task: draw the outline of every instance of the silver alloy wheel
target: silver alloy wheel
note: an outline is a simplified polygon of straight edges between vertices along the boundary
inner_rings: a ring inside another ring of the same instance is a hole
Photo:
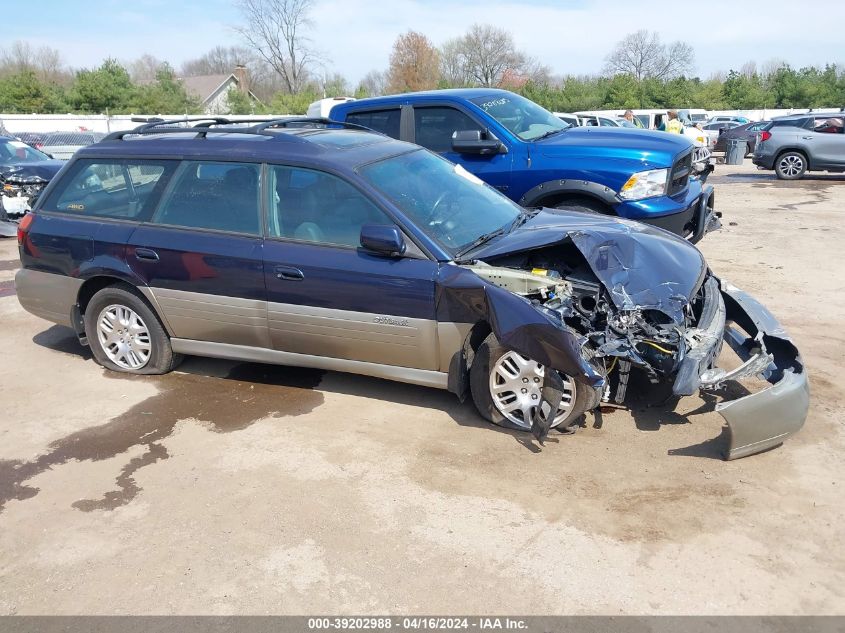
[[[786,176],[798,176],[803,170],[804,166],[804,162],[802,158],[795,154],[784,156],[779,162],[779,169],[782,174]]]
[[[152,349],[149,331],[143,320],[136,312],[124,305],[114,304],[108,306],[101,311],[97,319],[97,335],[101,347],[110,360],[120,367],[126,369],[137,370],[143,368],[149,361]]]
[[[530,429],[536,410],[542,399],[541,390],[545,371],[542,365],[516,352],[508,351],[499,358],[491,368],[489,386],[494,405],[499,412],[512,423],[524,429]],[[562,423],[572,410],[576,399],[576,387],[574,381],[568,376],[561,374],[564,386],[563,398],[551,426],[554,427]]]

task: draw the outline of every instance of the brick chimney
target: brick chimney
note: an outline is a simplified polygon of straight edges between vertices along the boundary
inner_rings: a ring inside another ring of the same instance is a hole
[[[246,67],[242,64],[238,64],[235,68],[233,73],[238,81],[238,87],[239,91],[246,95],[249,93],[249,83],[248,75]]]

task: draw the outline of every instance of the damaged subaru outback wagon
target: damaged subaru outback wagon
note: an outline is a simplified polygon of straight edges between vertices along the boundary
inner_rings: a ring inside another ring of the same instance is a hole
[[[310,120],[274,120],[248,125],[224,119],[206,119],[188,128],[155,121],[81,150],[50,185],[18,228],[22,268],[16,277],[18,300],[31,313],[73,328],[103,367],[143,375],[169,372],[187,354],[345,371],[446,389],[462,398],[470,393],[480,413],[495,424],[533,432],[540,440],[554,427],[566,430],[603,401],[624,402],[630,372],[643,372],[652,383],[669,385],[677,397],[717,388],[727,381],[760,376],[771,386],[716,407],[730,427],[727,458],[739,458],[777,445],[803,425],[809,402],[808,380],[799,353],[776,319],[754,299],[712,274],[696,247],[663,230],[630,221],[562,209],[523,209],[467,171],[424,149],[347,124]],[[742,360],[730,371],[715,366],[725,341]]]

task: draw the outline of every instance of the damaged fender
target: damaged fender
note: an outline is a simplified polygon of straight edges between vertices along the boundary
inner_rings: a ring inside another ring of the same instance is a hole
[[[485,320],[500,342],[505,346],[532,359],[546,367],[560,371],[581,383],[596,389],[603,387],[604,379],[582,355],[583,347],[579,336],[559,320],[554,313],[536,306],[530,301],[484,280],[471,271],[455,265],[442,266],[436,281],[436,317],[439,322],[477,323]]]

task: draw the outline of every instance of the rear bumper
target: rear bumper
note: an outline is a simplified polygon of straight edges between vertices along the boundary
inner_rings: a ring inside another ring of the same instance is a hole
[[[716,389],[727,381],[756,376],[766,379],[772,386],[738,399],[719,403],[715,408],[728,424],[730,440],[724,458],[731,460],[755,454],[779,445],[803,426],[809,409],[809,382],[799,352],[775,317],[755,299],[724,281],[718,285],[714,277],[708,280],[707,295],[702,315],[702,326],[697,335],[698,343],[681,362],[673,389],[676,395],[689,395],[697,389]],[[724,341],[733,349],[743,362],[738,368],[727,371],[713,366]]]
[[[774,155],[767,155],[759,154],[756,150],[752,158],[752,163],[763,169],[767,169],[770,170],[774,168]]]

